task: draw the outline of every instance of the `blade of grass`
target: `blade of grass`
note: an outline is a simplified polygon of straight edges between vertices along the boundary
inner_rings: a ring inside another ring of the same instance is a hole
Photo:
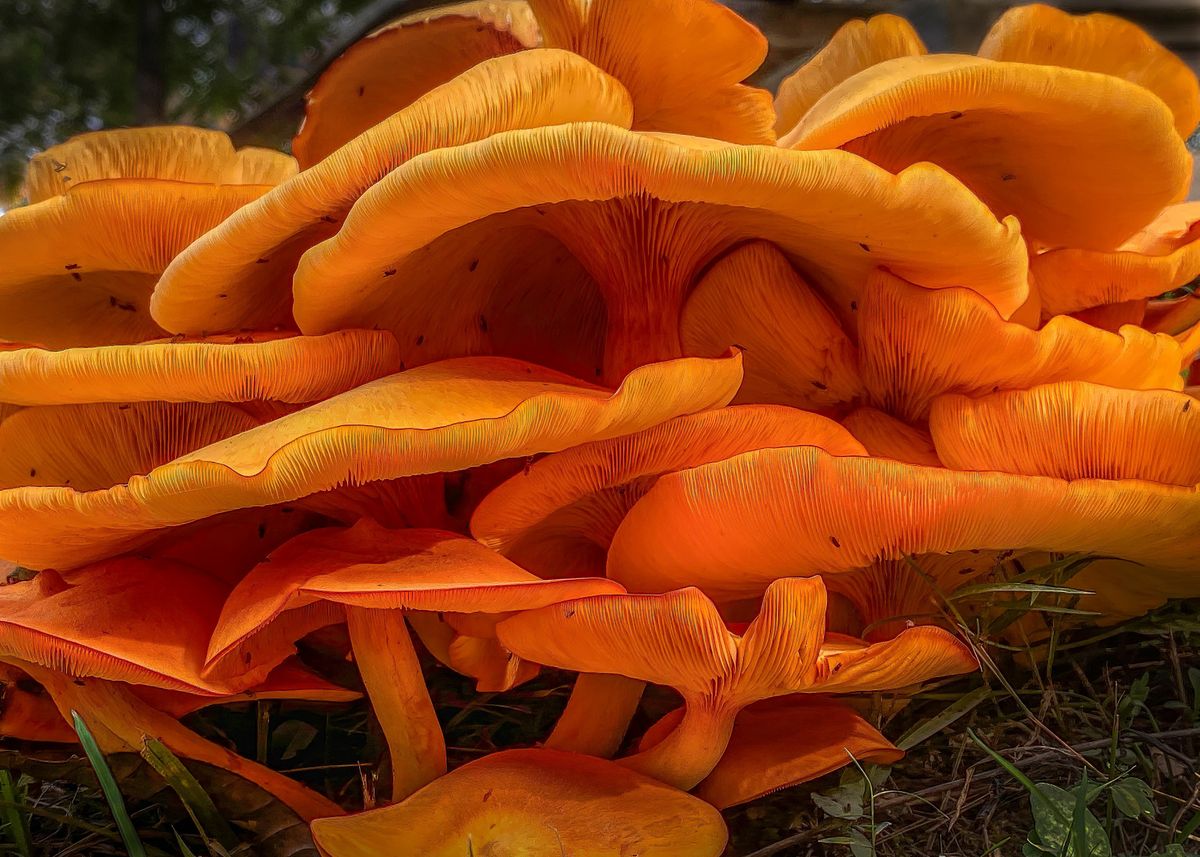
[[[78,713],[72,710],[71,715],[74,729],[95,772],[103,793],[112,813],[123,843],[130,857],[146,857],[146,850],[128,814],[123,798],[111,771],[92,734]]]
[[[896,746],[903,750],[908,751],[930,737],[941,732],[948,726],[972,710],[982,702],[992,696],[992,690],[986,686],[981,686],[959,698],[936,715],[915,725],[898,739]]]
[[[236,849],[240,843],[238,838],[220,814],[211,798],[192,774],[174,754],[161,742],[151,737],[145,737],[141,754],[168,784],[179,797],[205,843],[213,839],[227,852]]]
[[[181,857],[197,857],[182,838],[178,831],[173,831],[176,839],[177,845],[180,851]]]
[[[10,771],[6,770],[0,770],[0,797],[7,803],[3,808],[2,813],[17,851],[24,857],[33,857],[33,851],[27,817],[23,811],[17,808],[23,802],[18,794],[15,782]]]

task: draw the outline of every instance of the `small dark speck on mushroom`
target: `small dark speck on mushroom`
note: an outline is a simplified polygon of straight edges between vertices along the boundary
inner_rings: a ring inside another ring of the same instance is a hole
[[[964,114],[961,112],[955,112],[950,115],[950,120],[956,120],[962,118]]]
[[[1183,412],[1187,413],[1190,409],[1191,403],[1190,401],[1186,401],[1183,406]]]
[[[487,320],[485,316],[481,314],[479,317],[479,325],[481,332],[487,333],[489,328]]]
[[[394,268],[384,270],[384,277],[389,277],[395,275],[398,271]]]
[[[568,619],[576,615],[576,610],[572,608],[568,610],[564,613],[564,617]]]
[[[259,258],[256,260],[256,264],[265,264],[269,263],[269,259],[267,258]]]
[[[859,242],[859,246],[866,252],[871,252],[870,246],[864,242]]]
[[[471,260],[468,267],[470,272],[474,272],[477,268],[479,264],[479,259],[476,258]]]
[[[265,538],[267,531],[267,524],[259,524],[258,529],[258,537],[261,539]]]
[[[81,267],[79,264],[74,263],[65,265],[65,269],[69,271],[76,270]]]
[[[1001,176],[1001,181],[1006,182],[1014,180],[1017,177],[1013,174],[1010,173],[1006,173]]]
[[[364,95],[365,91],[365,86],[359,86],[358,89],[358,96],[360,97]]]
[[[31,478],[36,477],[38,471],[34,468],[30,468],[29,474]]]
[[[415,342],[418,347],[424,344],[425,338],[423,334],[419,334],[416,338]]]
[[[853,311],[857,311],[858,307],[857,301],[851,301],[850,304],[850,309]]]
[[[70,276],[76,281],[82,281],[82,276],[80,273],[72,271]]]
[[[834,547],[840,548],[841,546],[840,541],[834,536],[830,536],[830,540]]]
[[[811,380],[810,383],[817,389],[823,391],[827,390],[828,386],[822,382],[817,380]]]

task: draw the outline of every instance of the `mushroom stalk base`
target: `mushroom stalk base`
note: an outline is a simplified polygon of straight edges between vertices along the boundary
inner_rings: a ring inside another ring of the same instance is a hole
[[[565,709],[544,745],[548,748],[573,752],[605,758],[612,758],[620,747],[643,694],[645,682],[618,675],[581,673],[578,677]]]
[[[619,764],[685,791],[691,790],[709,775],[723,756],[732,734],[736,712],[689,700],[682,719],[676,729],[659,743],[642,752],[617,760]]]
[[[400,801],[446,772],[447,766],[444,739],[402,611],[346,607],[346,615],[353,652],[367,692],[389,747],[392,766],[392,801]]]

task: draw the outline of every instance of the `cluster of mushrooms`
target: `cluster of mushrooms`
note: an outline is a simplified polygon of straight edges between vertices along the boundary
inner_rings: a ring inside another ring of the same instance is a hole
[[[719,810],[862,760],[893,762],[902,754],[865,719],[851,693],[894,691],[977,669],[976,655],[937,606],[959,587],[1072,556],[1078,607],[1109,623],[1200,592],[1200,413],[1193,362],[1200,347],[1200,203],[1185,203],[1193,164],[1184,140],[1200,121],[1200,86],[1184,64],[1131,23],[1030,5],[1005,13],[975,55],[930,55],[907,22],[890,14],[848,24],[772,95],[742,83],[765,59],[764,36],[714,0],[489,0],[397,21],[350,48],[314,87],[292,153],[234,147],[223,133],[183,127],[102,131],[74,138],[31,159],[22,205],[0,219],[0,548],[10,581],[0,588],[1,734],[18,739],[72,741],[63,713],[78,712],[106,752],[136,750],[152,735],[183,757],[222,766],[270,791],[308,822],[325,855],[720,855],[727,837]],[[353,699],[297,657],[296,643],[335,626],[360,675],[391,757],[378,808],[357,813],[190,730],[179,718],[201,707],[251,698]],[[498,751],[447,773],[446,745],[422,674],[436,662],[502,692],[551,667],[579,674],[563,715],[538,747]],[[677,691],[681,706],[640,735],[627,734],[648,683]]]

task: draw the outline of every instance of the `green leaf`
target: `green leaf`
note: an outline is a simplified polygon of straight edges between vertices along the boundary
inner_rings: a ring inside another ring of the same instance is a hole
[[[211,798],[192,774],[183,764],[163,743],[152,737],[144,737],[141,755],[162,777],[179,797],[186,811],[205,841],[214,840],[227,852],[236,849],[241,842],[218,811]]]
[[[1128,777],[1117,781],[1110,786],[1110,790],[1116,809],[1124,816],[1128,818],[1135,818],[1145,815],[1153,815],[1155,811],[1151,788],[1142,780],[1132,777]]]
[[[6,802],[0,815],[8,829],[10,837],[22,857],[33,857],[34,853],[31,840],[27,817],[17,806],[24,803],[23,795],[19,795],[16,784],[10,771],[0,769],[0,797]]]
[[[315,727],[301,720],[290,720],[283,723],[275,729],[271,736],[272,749],[278,752],[281,761],[288,761],[293,759],[301,752],[311,745],[319,733]]]
[[[994,593],[1018,593],[1079,596],[1094,594],[1092,591],[1063,586],[1033,583],[1011,582],[1000,582],[965,586],[957,590],[949,597],[953,599],[969,598],[973,596]]]
[[[77,712],[72,711],[71,715],[74,729],[95,772],[101,788],[115,820],[123,843],[130,857],[146,857],[146,850],[128,814],[123,797],[109,768],[92,734]]]
[[[860,778],[855,782],[842,784],[823,793],[815,793],[811,796],[814,804],[828,815],[834,818],[849,820],[857,820],[863,818],[865,814],[865,796],[864,781]]]
[[[1050,783],[1036,783],[1036,792],[1031,793],[1031,808],[1034,818],[1038,846],[1049,853],[1074,857],[1111,857],[1112,850],[1103,826],[1086,807],[1087,793],[1086,785],[1072,793]]]

